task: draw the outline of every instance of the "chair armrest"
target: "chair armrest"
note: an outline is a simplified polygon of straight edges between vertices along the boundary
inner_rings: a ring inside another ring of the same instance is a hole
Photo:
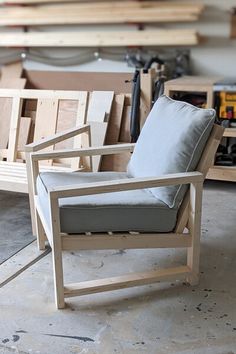
[[[57,199],[66,197],[70,197],[87,195],[107,193],[114,192],[131,190],[149,188],[159,187],[171,185],[202,183],[204,179],[202,174],[199,172],[186,172],[184,173],[170,174],[158,177],[154,177],[134,178],[121,179],[113,181],[101,182],[67,186],[52,188],[48,190],[51,199]]]
[[[57,133],[54,135],[50,137],[45,138],[37,142],[34,142],[25,146],[25,152],[29,152],[27,153],[38,151],[65,140],[73,137],[79,134],[90,131],[90,126],[91,125],[87,124],[86,125],[80,126],[75,127],[62,132]]]
[[[82,148],[70,149],[58,150],[50,152],[32,153],[30,158],[34,161],[45,160],[60,158],[66,158],[79,157],[86,156],[107,155],[116,154],[128,151],[132,152],[134,150],[135,144],[131,144],[127,143],[129,144],[123,144],[109,145],[98,147]]]

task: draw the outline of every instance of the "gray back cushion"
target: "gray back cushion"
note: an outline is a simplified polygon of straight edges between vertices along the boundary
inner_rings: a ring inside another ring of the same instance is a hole
[[[157,100],[150,113],[144,125],[138,140],[127,169],[128,175],[132,177],[161,176],[165,174],[194,171],[198,163],[214,123],[215,113],[214,109],[201,109],[184,102],[174,100],[164,95]],[[162,187],[149,189],[152,194],[165,203],[171,208],[179,206],[184,196],[187,187],[175,186]]]

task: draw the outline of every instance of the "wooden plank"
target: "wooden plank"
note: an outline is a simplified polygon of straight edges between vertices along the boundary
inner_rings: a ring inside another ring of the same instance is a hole
[[[125,100],[125,96],[124,94],[114,95],[114,99],[113,101],[111,115],[109,121],[106,139],[106,145],[111,145],[117,143],[119,138],[120,129],[123,111],[124,107]]]
[[[225,181],[236,182],[236,167],[234,166],[226,166],[228,167],[222,166],[214,166],[210,168],[207,175],[207,179],[218,180]]]
[[[22,61],[19,61],[17,62],[5,65],[1,68],[1,80],[16,79],[20,79],[23,72],[23,65]],[[13,85],[12,87],[14,87]]]
[[[22,113],[22,107],[23,101],[22,99],[18,97],[14,97],[12,102],[11,119],[10,124],[9,139],[9,143],[7,156],[7,160],[13,162],[11,161],[16,161],[17,156],[17,152],[19,133],[20,120]]]
[[[78,4],[63,4],[51,6],[46,5],[8,8],[8,7],[3,8],[0,15],[0,25],[29,25],[64,24],[87,24],[98,23],[102,24],[106,23],[149,22],[165,22],[196,21],[203,10],[204,6],[197,4],[193,4],[165,2],[166,3],[159,2],[147,1],[143,2],[135,1],[120,2],[115,2],[88,3]]]
[[[111,114],[109,121],[108,126],[105,142],[106,145],[112,145],[117,143],[119,138],[121,124],[124,106],[125,101],[125,97],[124,93],[119,95],[115,95],[113,102]],[[112,171],[113,169],[113,165],[114,155],[110,155],[112,156],[103,156],[101,164],[101,170],[106,171]]]
[[[12,105],[12,99],[10,98],[0,97],[0,108],[1,106],[0,115],[0,149],[4,149],[7,148],[9,138],[10,124]],[[24,88],[26,83],[26,79],[17,78],[15,79],[10,78],[8,80],[5,76],[0,82],[0,89],[5,88],[3,89],[11,88],[22,89]]]
[[[136,273],[129,274],[121,276],[104,279],[95,280],[82,282],[81,283],[65,285],[64,290],[64,297],[70,297],[102,292],[121,289],[136,286],[149,284],[154,283],[160,281],[183,280],[189,275],[190,271],[189,267],[185,266],[180,266],[175,268],[163,269],[153,271]]]
[[[131,105],[125,105],[123,112],[122,120],[121,125],[120,131],[119,142],[126,142],[124,143],[130,142],[131,138],[130,133],[130,121],[131,109]]]
[[[20,127],[18,143],[18,147],[17,151],[24,151],[25,146],[28,142],[29,135],[32,121],[30,117],[21,117],[20,122]]]
[[[110,117],[111,109],[114,96],[114,91],[93,91],[91,97],[88,108],[87,119],[87,123],[89,123],[91,127],[91,141],[92,147],[103,146],[105,142],[106,134],[108,125],[108,121]],[[99,170],[101,161],[101,156],[94,156],[92,160],[93,171],[96,172]]]
[[[141,9],[149,7],[154,8],[158,7],[158,9],[163,11],[168,9],[173,11],[180,12],[185,11],[195,13],[200,13],[204,10],[204,5],[191,2],[192,3],[182,2],[175,2],[175,3],[168,1],[163,2],[159,1],[128,1],[130,0],[118,1],[113,0],[109,1],[93,0],[88,1],[80,0],[20,0],[8,0],[2,2],[8,4],[23,4],[27,5],[32,4],[34,5],[42,3],[54,3],[59,4],[60,2],[64,2],[71,6],[71,8],[80,10],[85,9],[90,10],[92,6],[95,10],[103,9],[110,10],[115,8],[118,9],[130,9],[141,8]],[[58,8],[62,10],[65,8],[61,6],[51,6],[51,11]],[[43,7],[36,7],[43,9],[50,9],[49,5],[48,7],[44,5]],[[72,4],[73,2],[78,3],[76,6]]]
[[[110,116],[112,104],[114,96],[114,92],[112,91],[93,91],[92,94],[89,104],[87,116],[87,122],[89,123],[92,121],[100,122],[104,122],[104,112],[105,114],[105,121],[109,121],[108,120]]]
[[[34,137],[34,141],[38,141],[47,137],[54,134],[56,131],[57,123],[58,109],[59,101],[56,99],[42,99],[38,100],[36,116],[35,127]],[[50,161],[42,162],[45,164],[52,164],[52,160],[48,160]],[[49,150],[53,150],[54,146],[51,146],[46,149]]]
[[[105,142],[105,140],[108,124],[107,122],[98,122],[92,121],[89,123],[91,127],[91,143],[92,147],[101,146],[103,146]],[[99,171],[101,160],[101,156],[96,156],[92,158],[93,173]]]
[[[96,234],[90,236],[88,235],[78,235],[62,236],[62,249],[67,251],[72,250],[86,250],[91,249],[95,250],[114,249],[135,249],[158,248],[181,248],[190,247],[192,243],[192,239],[190,235],[184,234],[142,234],[129,234],[117,234],[113,235],[103,234],[96,235]]]
[[[122,31],[91,31],[87,32],[83,31],[75,32],[33,32],[11,33],[2,33],[0,39],[0,47],[14,47],[18,46],[27,47],[109,47],[144,46],[193,46],[199,44],[199,36],[195,30],[187,29],[189,30],[181,29],[164,29],[166,30]],[[2,20],[0,18],[0,25]]]
[[[84,184],[83,186],[79,185],[70,185],[62,187],[56,187],[51,189],[50,194],[53,198],[73,197],[76,196],[88,195],[108,193],[120,191],[132,190],[148,188],[153,188],[165,186],[174,185],[196,183],[201,182],[203,178],[202,174],[198,172],[184,172],[186,173],[169,174],[158,177],[134,178],[130,178],[112,181],[93,183]]]

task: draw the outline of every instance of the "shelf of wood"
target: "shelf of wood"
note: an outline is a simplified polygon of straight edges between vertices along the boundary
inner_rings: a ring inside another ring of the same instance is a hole
[[[206,106],[209,108],[213,107],[213,84],[218,81],[219,81],[220,77],[208,77],[191,76],[187,76],[165,82],[165,95],[172,96],[176,93],[184,92],[193,93],[206,93]],[[213,165],[209,170],[207,177],[208,179],[217,180],[236,182],[236,166],[219,166]],[[224,133],[224,137],[236,137],[236,128],[226,128]]]
[[[198,34],[193,30],[183,30],[165,30],[123,31],[91,31],[69,32],[43,32],[13,33],[2,33],[0,37],[0,47],[20,47],[18,46],[27,47],[106,47],[141,46],[193,46],[199,44]]]
[[[0,26],[11,26],[59,25],[82,24],[107,24],[130,23],[152,23],[175,22],[190,22],[198,20],[204,8],[205,5],[193,3],[173,3],[169,1],[162,2],[158,1],[111,1],[109,2],[92,2],[64,4],[49,4],[30,6],[6,6],[1,8],[0,15]]]
[[[224,132],[224,135],[222,136],[227,137],[236,137],[236,128],[226,128]]]

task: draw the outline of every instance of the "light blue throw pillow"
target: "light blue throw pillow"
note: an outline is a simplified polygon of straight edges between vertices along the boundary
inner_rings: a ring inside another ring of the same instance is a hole
[[[197,166],[214,123],[215,113],[215,109],[202,109],[181,101],[177,101],[163,95],[155,103],[144,125],[138,140],[127,169],[129,177],[142,177],[161,176],[165,174],[194,171]],[[167,187],[152,188],[148,190],[156,197],[165,203],[171,208],[177,208],[183,199],[186,189],[185,187],[177,186],[169,186]]]

